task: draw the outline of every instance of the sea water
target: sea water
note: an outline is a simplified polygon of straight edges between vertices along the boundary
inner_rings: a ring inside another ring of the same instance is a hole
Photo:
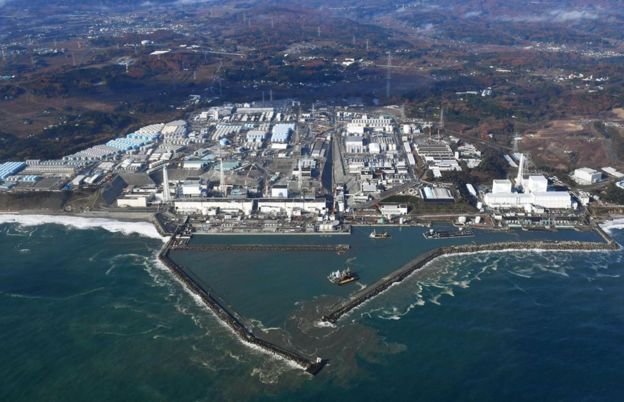
[[[180,257],[261,335],[297,347],[311,356],[319,354],[330,359],[329,365],[314,379],[280,360],[243,345],[160,265],[155,256],[164,241],[146,226],[106,222],[56,220],[21,217],[18,222],[3,218],[0,228],[0,401],[130,400],[135,401],[360,401],[364,400],[425,401],[534,401],[538,400],[617,401],[624,395],[622,376],[624,356],[624,252],[597,252],[485,253],[441,258],[346,316],[333,328],[315,322],[319,308],[391,271],[434,243],[426,243],[416,230],[392,230],[392,240],[368,242],[367,231],[324,239],[307,236],[285,241],[351,243],[353,249],[346,254],[313,253],[185,255]],[[327,285],[326,274],[348,263],[362,274],[359,283],[343,289]],[[265,237],[251,239],[199,238],[199,242],[279,242]],[[611,234],[622,243],[624,232],[614,227]],[[560,231],[561,238],[590,235]]]

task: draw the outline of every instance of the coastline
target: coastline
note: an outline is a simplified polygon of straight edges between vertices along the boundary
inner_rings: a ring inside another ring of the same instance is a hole
[[[157,254],[157,261],[163,264],[172,275],[195,300],[208,308],[221,324],[231,329],[239,341],[248,347],[287,361],[313,374],[322,368],[323,363],[315,362],[295,353],[258,338],[240,322],[236,315],[228,311],[221,302],[205,290],[185,273],[183,269],[169,259],[167,255],[175,236],[179,234],[179,230],[172,237],[163,237],[156,229],[159,223],[154,213],[109,213],[114,211],[97,211],[82,213],[74,213],[42,211],[21,211],[19,212],[0,212],[0,223],[15,223],[29,226],[47,224],[58,224],[79,229],[101,228],[112,232],[133,233],[161,240],[165,243]],[[419,256],[408,263],[418,265],[407,269],[403,266],[382,280],[384,285],[374,284],[358,292],[348,300],[337,305],[341,311],[334,316],[324,315],[320,323],[332,326],[343,316],[402,281],[437,258],[450,255],[454,256],[477,253],[497,253],[518,251],[537,252],[610,252],[621,248],[607,233],[614,229],[624,229],[624,218],[616,218],[594,226],[605,240],[605,243],[572,241],[554,242],[516,242],[442,247]],[[143,230],[149,226],[151,230]]]
[[[167,237],[162,235],[152,217],[145,215],[141,215],[121,216],[113,214],[92,214],[86,213],[76,214],[59,212],[57,213],[50,213],[50,211],[22,211],[20,212],[0,212],[0,224],[5,223],[16,223],[23,226],[34,226],[46,224],[56,224],[79,229],[91,229],[100,228],[115,233],[119,232],[126,235],[137,234],[146,237],[163,241],[167,241]]]

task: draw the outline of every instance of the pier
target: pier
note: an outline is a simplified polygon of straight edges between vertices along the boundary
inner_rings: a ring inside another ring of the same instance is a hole
[[[599,234],[607,241],[605,243],[599,242],[564,241],[516,242],[510,242],[486,244],[471,244],[437,248],[415,258],[389,275],[384,277],[372,285],[361,290],[352,295],[349,299],[337,305],[330,311],[321,317],[323,322],[336,323],[340,318],[365,302],[375,297],[389,288],[393,284],[401,282],[413,273],[440,256],[490,251],[536,250],[587,251],[612,251],[617,250],[621,247],[615,242],[602,230],[598,229]]]
[[[346,252],[350,249],[350,245],[346,244],[331,245],[313,244],[188,244],[188,241],[181,240],[172,245],[171,249],[176,250],[190,251],[211,252],[217,251],[222,252],[256,252],[260,251],[279,252],[300,252],[304,251],[313,252],[333,252],[342,253]]]
[[[312,360],[296,352],[287,349],[255,336],[240,320],[235,314],[227,309],[219,300],[204,289],[176,263],[169,257],[169,253],[176,241],[179,234],[184,232],[188,218],[183,225],[179,226],[173,235],[160,252],[158,256],[165,266],[184,284],[194,293],[200,297],[205,304],[215,315],[220,320],[228,326],[236,335],[242,341],[254,345],[269,353],[277,355],[298,365],[309,374],[316,375],[325,365],[328,361],[318,357]]]

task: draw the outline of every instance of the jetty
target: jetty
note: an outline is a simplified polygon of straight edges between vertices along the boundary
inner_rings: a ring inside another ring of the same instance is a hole
[[[190,244],[182,240],[174,244],[170,247],[175,250],[209,252],[219,251],[220,252],[256,252],[260,251],[277,252],[299,252],[303,251],[314,252],[333,252],[342,253],[346,252],[350,249],[350,245],[346,244],[329,245],[317,244]]]
[[[322,316],[322,321],[335,324],[340,318],[365,302],[377,296],[394,284],[401,282],[413,273],[440,256],[470,253],[493,251],[535,250],[570,251],[612,251],[617,250],[621,247],[607,235],[602,229],[598,228],[598,232],[607,242],[563,241],[513,242],[505,242],[486,244],[469,244],[438,248],[421,255],[410,261],[389,275],[382,278],[374,284],[355,293],[347,300],[334,306],[329,312]]]
[[[169,240],[163,247],[158,256],[160,260],[174,275],[194,293],[199,296],[206,306],[213,312],[215,316],[230,328],[242,342],[256,346],[268,353],[273,354],[292,362],[299,366],[308,373],[315,376],[326,364],[328,360],[317,357],[314,359],[310,359],[297,352],[285,348],[260,338],[253,334],[252,331],[245,326],[238,317],[213,295],[207,291],[198,283],[181,267],[170,258],[169,254],[179,235],[185,232],[188,221],[188,217],[183,224],[178,227]]]

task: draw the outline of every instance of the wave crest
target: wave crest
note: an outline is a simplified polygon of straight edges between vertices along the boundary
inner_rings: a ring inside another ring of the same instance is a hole
[[[57,224],[81,230],[90,229],[102,229],[114,233],[121,233],[125,235],[136,234],[165,242],[167,238],[160,235],[152,223],[146,222],[130,222],[104,218],[92,218],[63,215],[42,215],[0,214],[0,224],[13,223],[26,227],[37,226],[47,224]]]

